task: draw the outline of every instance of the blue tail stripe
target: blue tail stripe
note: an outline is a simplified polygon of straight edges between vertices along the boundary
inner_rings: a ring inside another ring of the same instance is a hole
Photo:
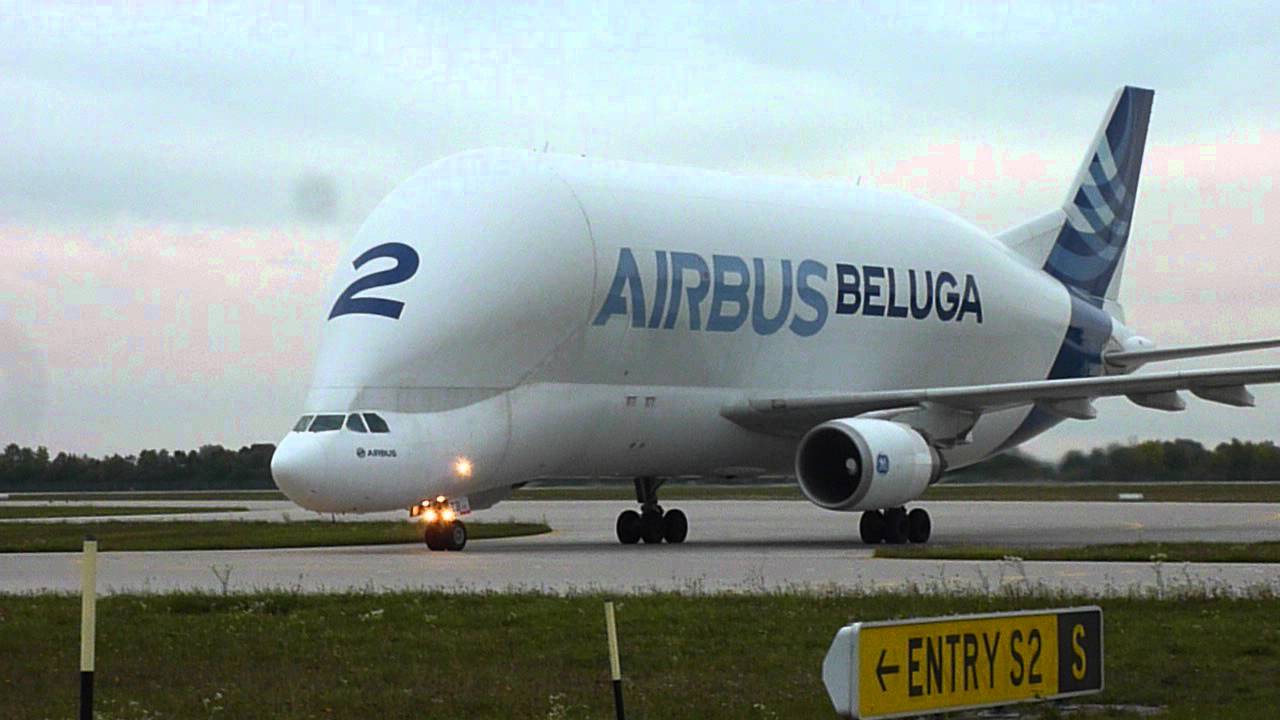
[[[1045,262],[1044,270],[1100,308],[1121,259],[1128,237],[1153,96],[1153,91],[1131,87],[1124,87],[1104,130],[1100,135],[1086,164],[1082,184],[1070,195],[1073,215],[1079,224],[1081,218],[1089,228],[1073,227],[1070,221],[1064,224]],[[1116,166],[1114,176],[1108,177],[1105,162],[1109,156]]]
[[[1095,258],[1095,261],[1103,265],[1117,257],[1119,250],[1105,238],[1089,233],[1080,233],[1071,228],[1071,233],[1063,236],[1053,250],[1054,253],[1063,252],[1064,261],[1068,261],[1065,256],[1069,255],[1075,258]]]

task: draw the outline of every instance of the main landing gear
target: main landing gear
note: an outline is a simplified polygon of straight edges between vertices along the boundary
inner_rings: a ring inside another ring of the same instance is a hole
[[[931,520],[929,514],[922,508],[916,508],[908,512],[904,507],[890,509],[866,511],[862,515],[859,526],[862,541],[867,544],[876,544],[882,541],[889,544],[918,543],[927,543],[931,533]]]
[[[685,540],[688,530],[687,516],[680,510],[674,509],[664,512],[658,503],[657,490],[666,480],[655,478],[635,478],[636,501],[641,505],[640,513],[633,510],[625,510],[618,516],[616,524],[616,535],[622,544],[634,544],[642,540],[649,544],[656,544],[665,541],[669,543],[681,543]]]

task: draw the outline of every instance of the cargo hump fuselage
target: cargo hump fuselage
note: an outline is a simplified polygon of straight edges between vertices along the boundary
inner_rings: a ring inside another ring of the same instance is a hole
[[[306,409],[310,413],[379,412],[392,428],[380,437],[350,432],[298,440],[321,443],[333,473],[367,473],[369,480],[311,494],[318,509],[367,510],[406,507],[418,496],[495,493],[527,480],[551,477],[789,475],[798,438],[751,432],[718,414],[749,392],[808,393],[935,387],[1046,379],[1058,361],[1073,322],[1073,299],[1063,285],[970,224],[938,208],[905,196],[835,183],[756,177],[516,151],[481,151],[445,158],[406,181],[375,210],[348,248],[330,289],[330,307]],[[966,443],[942,451],[949,468],[971,464],[1003,448],[1029,415],[1026,407],[985,413]],[[1079,372],[1097,371],[1097,343]],[[468,461],[467,477],[449,470],[458,457]]]

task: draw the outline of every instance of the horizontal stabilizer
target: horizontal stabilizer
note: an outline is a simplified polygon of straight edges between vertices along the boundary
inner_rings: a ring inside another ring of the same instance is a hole
[[[1280,338],[1272,339],[1158,349],[1150,349],[1114,352],[1104,354],[1103,359],[1108,365],[1123,369],[1132,369],[1146,363],[1261,350],[1280,347]]]
[[[932,405],[979,413],[1032,404],[1037,404],[1061,416],[1084,418],[1091,416],[1087,404],[1098,397],[1129,396],[1141,404],[1167,410],[1175,409],[1176,391],[1187,390],[1204,399],[1231,405],[1252,405],[1252,398],[1243,386],[1251,384],[1280,383],[1280,365],[1248,368],[1195,370],[1135,375],[1118,375],[1005,383],[999,384],[777,397],[749,397],[721,409],[723,416],[747,428],[772,434],[799,435],[821,422],[878,411]]]

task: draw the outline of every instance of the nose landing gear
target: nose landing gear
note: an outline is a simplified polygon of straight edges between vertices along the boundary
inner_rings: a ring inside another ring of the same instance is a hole
[[[908,512],[904,507],[881,510],[864,511],[860,520],[859,529],[862,541],[867,544],[877,544],[883,541],[888,544],[919,543],[927,542],[931,534],[931,518],[924,508],[916,508]]]
[[[424,540],[428,548],[434,551],[460,551],[465,547],[467,540],[467,531],[464,523],[458,519],[447,523],[441,522],[429,524],[425,527]]]
[[[409,509],[411,517],[421,518],[424,528],[424,542],[431,551],[460,551],[465,547],[468,535],[465,524],[457,518],[457,513],[452,506],[441,497],[433,502],[427,502]]]
[[[688,521],[686,516],[681,510],[675,509],[664,511],[658,503],[657,491],[666,479],[652,478],[635,478],[636,501],[641,505],[640,513],[633,510],[625,510],[618,516],[615,528],[618,539],[623,544],[636,544],[642,540],[647,544],[656,544],[664,541],[675,544],[681,543],[686,539],[688,531]]]

